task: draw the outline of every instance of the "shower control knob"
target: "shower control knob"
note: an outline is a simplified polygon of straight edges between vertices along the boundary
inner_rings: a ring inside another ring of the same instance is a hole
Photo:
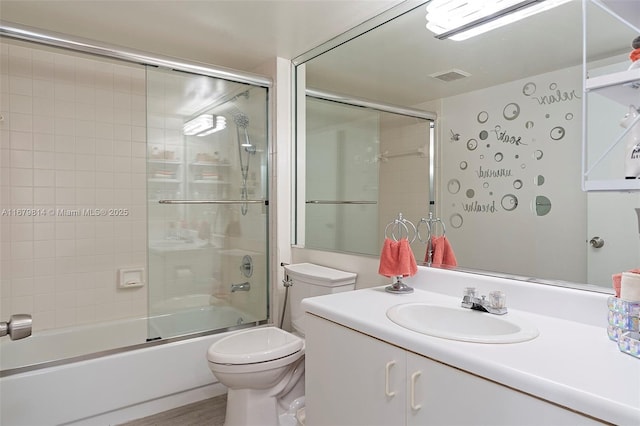
[[[596,248],[600,248],[604,246],[605,241],[601,237],[595,236],[589,242],[592,247]]]
[[[32,332],[32,319],[31,315],[25,314],[16,314],[11,316],[9,322],[0,322],[0,336],[10,335],[9,336],[11,340],[19,340],[30,336]]]

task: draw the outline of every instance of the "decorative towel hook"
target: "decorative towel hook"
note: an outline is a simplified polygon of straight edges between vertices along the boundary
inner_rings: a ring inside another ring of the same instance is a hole
[[[442,229],[442,236],[446,235],[446,228],[444,222],[439,218],[433,218],[433,214],[430,212],[428,218],[421,218],[416,228],[417,232],[418,240],[425,244],[428,244],[431,238],[434,234],[433,229],[439,224]],[[425,239],[423,239],[420,233],[419,229],[421,224],[425,224],[427,231],[427,235]]]
[[[432,212],[429,212],[429,218],[421,218],[417,226],[417,234],[418,238],[422,243],[427,245],[427,253],[426,260],[427,266],[431,266],[433,256],[432,237],[434,234],[433,230],[438,223],[442,228],[442,236],[445,236],[446,232],[446,228],[444,222],[439,218],[433,218]],[[423,239],[420,233],[419,228],[422,223],[424,223],[426,227],[427,233],[426,238]]]
[[[410,245],[416,238],[418,234],[416,226],[410,221],[404,218],[401,212],[397,218],[386,225],[385,230],[385,243],[381,257],[381,264],[378,272],[383,275],[393,277],[393,284],[384,288],[388,292],[398,294],[404,294],[413,292],[413,289],[402,282],[403,276],[414,275],[417,271],[417,266]],[[396,241],[392,244],[389,240]],[[411,232],[414,232],[411,238]]]
[[[403,232],[410,244],[413,243],[418,235],[417,227],[411,222],[403,217],[402,213],[399,213],[397,218],[390,222],[386,225],[384,233],[386,238],[390,238],[394,240],[394,241],[398,241],[403,238]],[[413,237],[409,238],[410,232],[413,232]],[[398,235],[395,234],[397,230]]]

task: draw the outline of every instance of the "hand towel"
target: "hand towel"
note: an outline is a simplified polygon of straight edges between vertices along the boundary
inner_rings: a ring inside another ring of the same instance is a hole
[[[380,257],[379,274],[388,277],[401,276],[405,277],[417,274],[417,264],[408,241],[405,237],[399,241],[397,241],[387,238],[384,241]]]
[[[615,292],[615,296],[619,298],[620,296],[621,290],[621,286],[622,274],[623,273],[613,274],[612,279],[613,287]],[[633,273],[640,274],[640,268],[636,269],[634,269],[627,271]]]
[[[451,245],[445,235],[441,236],[431,238],[431,249],[432,253],[431,258],[431,266],[457,266],[457,261]],[[429,262],[429,253],[427,248],[427,252],[425,255],[425,262]]]
[[[399,262],[398,262],[400,266],[398,276],[402,275],[403,277],[412,276],[417,273],[417,264],[411,248],[408,239],[404,238],[399,241]]]
[[[380,256],[379,269],[378,274],[388,277],[395,276],[395,265],[397,258],[397,252],[395,249],[395,241],[388,238],[385,238],[381,252]]]

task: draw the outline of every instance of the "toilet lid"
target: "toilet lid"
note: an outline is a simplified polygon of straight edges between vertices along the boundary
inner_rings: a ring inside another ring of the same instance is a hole
[[[285,357],[302,350],[304,346],[304,341],[298,337],[276,327],[263,327],[235,333],[221,339],[210,346],[207,353],[209,362],[224,364],[249,364],[269,361]]]

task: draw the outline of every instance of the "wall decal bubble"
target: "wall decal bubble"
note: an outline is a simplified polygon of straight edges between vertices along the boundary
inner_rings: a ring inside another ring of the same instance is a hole
[[[479,138],[482,140],[486,140],[488,137],[488,132],[486,130],[482,130],[479,135]]]
[[[551,90],[556,90],[557,88],[557,83],[550,83],[549,88]]]
[[[478,145],[478,141],[475,139],[469,139],[467,142],[467,149],[471,151],[475,150],[476,149]]]
[[[485,188],[485,189],[489,187],[489,183],[488,182],[484,182],[483,184],[483,188]]]
[[[466,170],[468,166],[468,165],[467,161],[461,161],[459,165],[460,169],[462,170]]]
[[[504,210],[508,211],[512,211],[516,209],[518,205],[518,200],[516,196],[512,194],[507,194],[502,197],[501,201],[501,205]]]
[[[499,152],[494,155],[494,159],[496,162],[500,162],[502,161],[504,157],[502,153]]]
[[[526,96],[530,96],[536,92],[536,84],[532,82],[528,82],[523,86],[522,93]]]
[[[544,176],[542,175],[537,175],[535,179],[535,184],[538,186],[542,186],[544,184],[545,180]]]
[[[468,198],[473,198],[475,195],[475,191],[472,189],[468,189],[466,192],[467,199]]]
[[[574,118],[574,114],[572,113],[568,113],[565,115],[565,119],[568,121],[572,120]]]
[[[525,124],[525,128],[528,129],[530,129],[534,127],[534,122],[532,121],[527,121]]]
[[[550,135],[551,139],[555,140],[559,140],[563,138],[565,135],[565,130],[564,128],[560,126],[556,126],[550,131]]]
[[[534,153],[534,158],[537,160],[539,160],[543,158],[543,151],[539,150],[536,150]]]
[[[513,187],[516,189],[521,189],[523,187],[523,183],[522,180],[518,179],[516,179],[513,183]]]
[[[518,104],[514,103],[509,103],[504,107],[503,112],[503,117],[507,120],[511,121],[517,119],[520,114],[520,108]]]
[[[457,229],[461,227],[463,223],[463,219],[461,215],[457,213],[453,214],[452,214],[449,220],[450,224],[452,227]]]
[[[488,121],[489,117],[488,113],[485,111],[481,111],[477,116],[477,121],[482,124],[486,123]]]
[[[534,213],[538,216],[542,216],[546,215],[550,212],[551,208],[551,202],[549,198],[545,196],[540,195],[534,200],[535,205],[533,209]]]
[[[459,192],[461,185],[460,187],[460,182],[456,179],[452,179],[448,182],[447,187],[447,189],[449,193],[453,194],[457,194]]]

